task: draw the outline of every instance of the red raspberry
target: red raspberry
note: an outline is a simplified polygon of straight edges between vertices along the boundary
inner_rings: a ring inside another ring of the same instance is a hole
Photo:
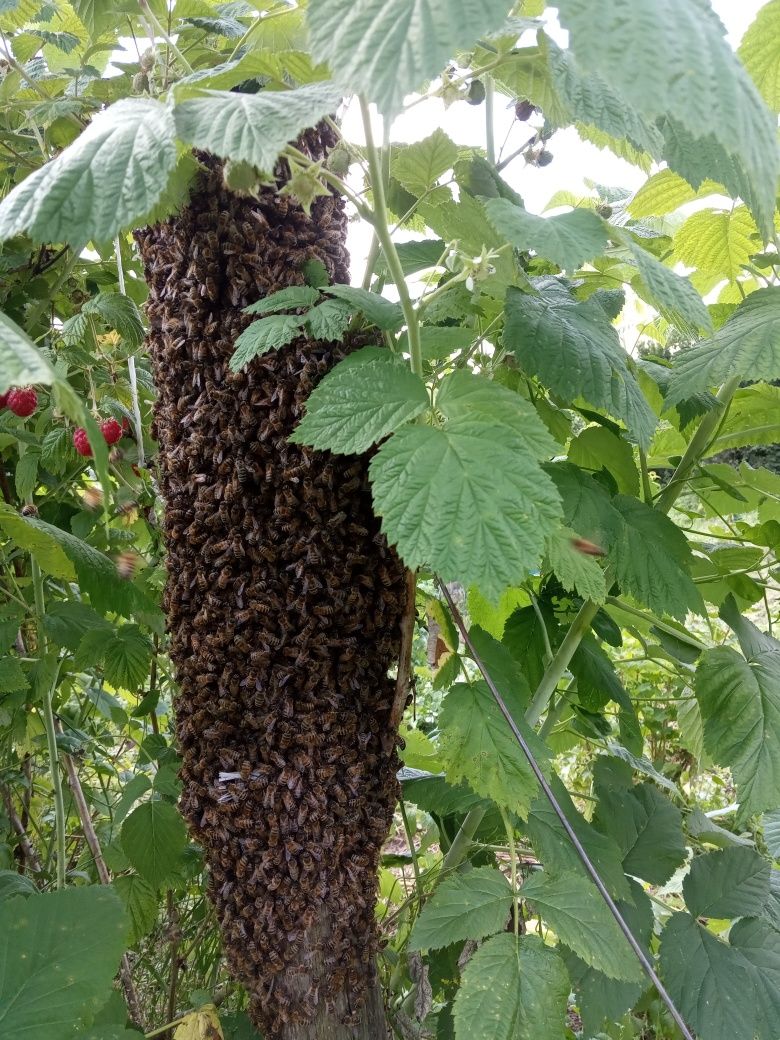
[[[36,391],[31,387],[24,387],[10,390],[7,397],[7,407],[16,415],[20,417],[27,417],[33,414],[37,407],[38,401]]]
[[[10,391],[5,392],[7,393],[0,394],[0,408],[6,407]]]
[[[119,422],[114,418],[108,418],[100,423],[100,428],[107,445],[113,445],[123,437],[123,429]]]
[[[73,443],[78,454],[84,457],[92,457],[92,450],[89,442],[87,433],[85,429],[79,427],[74,431],[73,438]]]
[[[124,434],[130,432],[130,423],[127,417],[122,417],[122,430]]]

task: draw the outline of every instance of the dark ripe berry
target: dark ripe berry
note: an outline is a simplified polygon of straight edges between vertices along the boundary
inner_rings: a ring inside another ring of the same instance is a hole
[[[10,391],[5,392],[7,393],[0,394],[0,408],[6,407]]]
[[[553,158],[552,153],[544,149],[538,156],[536,160],[536,165],[540,167],[544,167],[548,165],[552,162]]]
[[[84,457],[92,457],[92,451],[86,430],[78,426],[74,432],[73,437],[73,444],[78,454]]]
[[[107,444],[112,445],[121,439],[123,432],[122,425],[114,418],[108,418],[100,423],[100,429]]]
[[[27,417],[33,414],[36,410],[38,401],[36,391],[31,387],[24,387],[22,388],[16,388],[9,391],[6,402],[8,408],[16,415],[20,417]]]
[[[518,121],[525,122],[529,120],[532,115],[537,111],[536,106],[527,100],[518,100],[515,104],[515,116]]]
[[[473,79],[470,84],[466,101],[472,105],[479,105],[485,100],[486,90],[482,81],[478,79]]]

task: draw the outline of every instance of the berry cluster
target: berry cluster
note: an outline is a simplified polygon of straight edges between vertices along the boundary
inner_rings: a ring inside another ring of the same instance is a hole
[[[110,446],[115,444],[123,437],[124,425],[119,423],[113,416],[100,422],[99,427],[106,443]],[[85,457],[91,457],[93,453],[89,441],[87,431],[81,427],[77,427],[73,435],[73,443],[78,455]]]

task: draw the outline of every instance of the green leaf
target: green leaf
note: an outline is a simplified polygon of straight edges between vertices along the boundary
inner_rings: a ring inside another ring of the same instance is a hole
[[[780,287],[771,287],[758,290],[748,296],[727,321],[708,339],[702,341],[690,350],[680,352],[675,359],[671,384],[665,399],[666,406],[676,404],[723,382],[734,374],[753,381],[765,380],[769,381],[780,377]]]
[[[542,380],[555,393],[571,401],[581,396],[594,405],[622,419],[643,447],[648,447],[657,421],[628,366],[626,354],[608,317],[595,300],[578,302],[566,292],[548,290],[538,295],[530,295],[510,287],[507,293],[504,345],[515,354],[525,369]]]
[[[750,256],[760,247],[756,225],[746,206],[739,206],[729,211],[702,210],[690,216],[675,234],[673,256],[675,260],[704,273],[734,281],[745,273],[744,265],[748,264]]]
[[[7,656],[0,656],[0,693],[7,693],[29,689],[29,683],[23,671],[19,662],[15,657]]]
[[[477,806],[487,808],[490,804],[475,794],[464,784],[453,786],[447,783],[443,775],[437,775],[415,770],[403,769],[401,777],[403,785],[404,800],[412,803],[428,812],[439,816],[464,815]]]
[[[458,157],[458,149],[454,142],[438,127],[429,137],[408,146],[393,146],[391,164],[391,174],[405,189],[418,198],[431,189],[445,172],[453,167]],[[435,259],[441,255],[441,248]]]
[[[91,886],[5,900],[0,903],[0,1035],[17,1040],[69,1040],[79,1020],[94,1013],[108,998],[127,938],[127,922],[120,900],[109,888]]]
[[[109,327],[117,331],[130,347],[139,347],[144,340],[145,331],[139,309],[133,300],[128,296],[120,292],[101,292],[85,304],[81,313],[87,315],[93,314],[97,316]]]
[[[40,458],[42,467],[55,475],[61,475],[64,471],[68,462],[73,458],[72,443],[72,434],[66,426],[55,426],[46,431],[41,444],[41,454]]]
[[[606,550],[619,538],[623,523],[621,515],[613,506],[605,489],[588,474],[570,463],[557,463],[546,468],[562,498],[565,522],[581,536]]]
[[[684,1018],[698,1034],[710,1040],[754,1040],[756,1011],[750,975],[746,967],[729,947],[697,923],[689,914],[679,912],[672,915],[663,931],[660,950],[661,973],[671,996]]]
[[[548,459],[558,453],[558,446],[539,417],[533,406],[518,394],[483,376],[476,375],[466,370],[456,370],[442,380],[435,404],[449,419],[471,419],[487,421],[505,427],[507,436],[515,438],[534,459]]]
[[[584,1036],[593,1037],[600,1033],[605,1022],[613,1023],[621,1019],[624,1013],[636,1003],[642,993],[643,985],[637,982],[627,982],[611,979],[588,965],[568,950],[563,957],[573,986],[578,996],[577,1005],[582,1019]],[[631,929],[634,936],[647,952],[652,934],[654,921],[653,910],[650,900],[638,883],[632,880],[630,884],[630,895],[633,902],[618,901],[618,908]]]
[[[17,29],[22,27],[28,22],[34,19],[41,9],[37,0],[0,0],[0,26],[4,29]]]
[[[486,684],[482,680],[469,684],[458,684],[452,687],[443,700],[439,719],[441,756],[446,766],[448,781],[455,783],[464,779],[475,792],[522,816],[526,814],[536,794],[538,784],[528,762]],[[547,749],[522,719],[522,702],[516,696],[504,698],[520,730],[543,768],[548,755]]]
[[[61,547],[57,538],[53,537],[48,531],[30,523],[30,518],[21,517],[11,506],[0,502],[0,528],[18,547],[31,552],[44,572],[60,579],[72,581],[76,580],[76,573],[72,563]]]
[[[549,479],[527,454],[523,442],[509,436],[505,427],[475,418],[450,419],[443,428],[405,426],[382,445],[370,465],[375,510],[382,519],[382,530],[410,568],[426,565],[434,568],[443,580],[478,585],[485,594],[495,601],[507,585],[519,584],[538,563],[544,549],[544,537],[559,515],[558,497]]]
[[[54,369],[40,353],[33,342],[22,329],[6,315],[0,311],[0,394],[14,386],[24,386],[30,384],[41,384],[50,385],[58,380]]]
[[[400,328],[404,321],[402,308],[400,304],[389,301],[377,293],[347,285],[330,285],[323,290],[329,295],[344,301],[361,313],[373,324],[383,331],[395,331]]]
[[[102,664],[106,680],[113,686],[120,687],[132,692],[137,691],[147,676],[153,652],[152,643],[137,625],[128,624],[117,627],[103,627],[86,632],[81,641],[75,658],[78,668]]]
[[[709,853],[694,858],[689,872],[683,882],[683,892],[687,908],[694,917],[725,918],[759,916],[769,900],[770,863],[752,848],[734,847],[723,851]]]
[[[716,764],[730,767],[737,787],[742,816],[775,808],[780,787],[780,655],[772,650],[755,653],[747,660],[729,646],[704,651],[697,666],[695,691],[703,719],[705,748]]]
[[[603,253],[608,241],[605,223],[596,213],[587,209],[575,209],[569,212],[545,218],[534,215],[502,198],[490,198],[485,204],[489,219],[498,232],[504,235],[515,247],[524,251],[533,251],[568,271],[574,271],[584,263]]]
[[[311,307],[322,298],[319,290],[307,285],[291,286],[273,293],[261,299],[244,309],[243,313],[250,315],[264,315],[284,310]]]
[[[26,232],[39,243],[66,241],[81,247],[89,241],[106,242],[119,231],[131,225],[153,207],[163,193],[176,161],[173,119],[169,107],[151,98],[121,99],[95,116],[79,137],[59,155],[16,186],[0,203],[0,240]]]
[[[200,96],[187,99],[176,105],[174,112],[177,137],[195,147],[209,151],[223,158],[246,162],[262,171],[271,173],[282,150],[306,128],[312,126],[321,118],[334,112],[342,100],[342,91],[331,82],[308,84],[293,90],[279,91],[263,90],[255,94],[226,91],[206,91]]]
[[[599,799],[593,822],[603,833],[610,835],[619,847],[624,868],[627,873],[656,885],[665,884],[686,858],[686,848],[682,828],[681,812],[652,784],[644,783],[627,790],[616,791],[605,787],[597,788]]]
[[[616,843],[607,835],[600,832],[579,813],[566,789],[556,774],[551,777],[551,787],[569,822],[613,897],[630,899],[629,881],[625,876],[621,862],[621,853]],[[558,875],[579,873],[585,876],[582,863],[548,798],[541,792],[532,804],[526,823],[527,832],[541,861],[550,873]]]
[[[38,467],[40,456],[37,451],[28,449],[17,461],[14,477],[15,490],[19,499],[23,501],[32,500],[38,478]]]
[[[775,120],[726,40],[723,26],[713,12],[695,0],[617,0],[596,9],[588,0],[561,0],[559,7],[561,24],[569,30],[572,53],[583,70],[599,75],[632,107],[650,121],[663,120],[668,162],[696,186],[690,169],[679,167],[680,153],[670,144],[670,138],[690,138],[689,151],[706,147],[718,154],[719,173],[709,172],[728,186],[731,193],[748,201],[767,235],[771,235],[778,167]]]
[[[456,1040],[563,1040],[566,1003],[569,991],[569,984],[564,966],[558,954],[533,935],[516,936],[505,933],[493,937],[481,945],[465,968],[453,1005]]]
[[[60,646],[73,651],[77,649],[82,638],[89,631],[110,627],[107,622],[88,605],[75,600],[50,601],[43,622],[48,638]]]
[[[550,567],[564,588],[569,592],[576,591],[584,599],[590,599],[597,603],[604,603],[607,593],[604,572],[595,559],[576,548],[577,534],[568,527],[556,528],[547,538],[546,549]]]
[[[757,1021],[756,1031],[761,1040],[772,1040],[780,1034],[780,932],[764,919],[743,918],[734,925],[729,934],[729,941],[732,948],[738,951],[742,962],[746,966],[754,989]]]
[[[767,104],[776,112],[780,111],[780,20],[780,0],[772,0],[759,8],[755,19],[748,28],[742,40],[737,53]]]
[[[776,809],[772,811],[765,813],[762,818],[762,822],[764,837],[768,851],[774,860],[780,859],[780,809]]]
[[[387,350],[377,357],[371,347],[363,364],[358,355],[350,355],[348,364],[339,364],[322,380],[307,399],[305,416],[289,439],[294,442],[342,454],[361,453],[425,410],[429,404],[428,393],[422,380]]]
[[[121,837],[122,846],[131,864],[143,878],[156,887],[172,881],[180,864],[183,851],[187,843],[187,836],[184,824],[175,807],[168,802],[153,800],[141,804],[126,818],[122,826]]]
[[[490,675],[496,687],[503,697],[510,699],[514,698],[525,707],[531,701],[531,691],[518,663],[506,647],[478,625],[472,624],[469,630],[470,639],[476,651]]]
[[[351,321],[352,313],[350,308],[342,301],[334,299],[326,299],[323,303],[319,304],[307,312],[305,316],[307,326],[312,337],[327,341],[340,341]]]
[[[521,896],[534,905],[543,919],[555,932],[559,939],[588,964],[609,977],[626,981],[639,981],[643,976],[637,960],[598,891],[590,880],[579,874],[566,874],[553,878],[544,872],[537,872],[521,888]]]
[[[366,95],[386,117],[397,114],[402,107],[404,96],[438,73],[456,52],[470,49],[482,35],[500,27],[508,12],[507,0],[485,0],[477,5],[464,0],[401,0],[389,8],[382,0],[329,0],[328,4],[313,4],[307,11],[313,55],[316,60],[328,62],[332,73],[346,89]]]
[[[706,306],[689,279],[678,274],[655,258],[652,254],[631,240],[627,240],[626,244],[640,274],[641,283],[635,287],[639,295],[657,308],[666,319],[682,330],[709,333],[712,329],[712,322]]]
[[[125,906],[131,925],[130,944],[134,945],[151,931],[157,921],[158,909],[158,896],[155,887],[137,874],[126,874],[114,879],[113,886]]]
[[[688,573],[688,568],[691,552],[684,534],[664,515],[635,499],[620,495],[612,501],[624,522],[617,539],[610,548],[608,558],[616,567],[618,581],[626,591],[658,613],[667,613],[681,621],[685,620],[688,612],[703,613],[703,602],[700,594]]]
[[[707,452],[714,455],[729,448],[772,444],[780,442],[780,388],[762,382],[736,391],[727,412],[718,428],[718,434],[709,447]]]
[[[722,194],[723,188],[713,181],[705,181],[697,191],[686,180],[669,168],[665,168],[652,175],[636,193],[627,206],[628,213],[636,219],[662,216],[675,211],[688,202],[713,194]]]
[[[614,477],[618,490],[626,495],[637,495],[639,491],[639,475],[634,458],[634,450],[626,440],[602,426],[589,426],[572,439],[567,456],[569,462],[595,474],[605,469]]]
[[[425,905],[412,930],[409,948],[413,950],[435,949],[468,939],[482,939],[502,930],[507,921],[512,901],[512,891],[504,875],[494,867],[483,867],[442,881]]]
[[[298,315],[276,314],[256,320],[239,336],[234,345],[234,352],[230,360],[231,371],[237,372],[257,357],[288,344],[301,335],[301,328],[304,322],[304,317]]]

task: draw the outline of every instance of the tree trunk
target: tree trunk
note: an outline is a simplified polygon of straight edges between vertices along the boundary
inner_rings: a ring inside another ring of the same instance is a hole
[[[178,216],[137,234],[149,286],[150,350],[159,394],[155,414],[169,571],[165,603],[180,692],[175,701],[184,788],[180,806],[204,852],[229,967],[250,993],[252,1017],[268,1039],[386,1040],[386,1027],[374,964],[377,942],[374,914],[378,858],[397,800],[397,735],[390,722],[394,690],[387,668],[397,659],[406,592],[402,565],[381,534],[372,510],[366,459],[318,452],[287,443],[313,387],[333,365],[366,338],[340,343],[299,340],[232,374],[228,365],[236,337],[250,322],[241,309],[278,289],[302,283],[305,261],[320,260],[333,281],[347,280],[346,221],[342,200],[332,195],[316,199],[309,218],[290,198],[264,188],[259,198],[239,197],[225,189],[220,164],[210,157],[200,157],[204,168],[189,203]],[[332,142],[328,128],[307,132],[298,144],[317,160]]]

